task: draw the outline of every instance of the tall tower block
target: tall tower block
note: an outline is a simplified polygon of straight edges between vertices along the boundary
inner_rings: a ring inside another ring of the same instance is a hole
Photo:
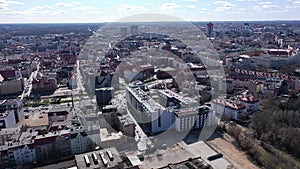
[[[207,25],[207,36],[209,37],[213,37],[213,27],[215,25],[211,22],[210,21]]]

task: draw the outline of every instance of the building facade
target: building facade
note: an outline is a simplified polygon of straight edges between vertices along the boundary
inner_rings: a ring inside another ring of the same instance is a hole
[[[3,128],[9,128],[16,127],[16,122],[15,117],[14,110],[5,110],[4,112],[0,112],[0,129]]]
[[[85,131],[76,131],[72,133],[71,134],[71,138],[70,142],[71,146],[71,153],[74,154],[78,154],[93,150],[93,143],[91,139],[87,134]]]
[[[212,109],[217,113],[215,114],[219,114],[223,116],[228,117],[232,119],[238,120],[240,117],[245,115],[247,111],[247,107],[243,104],[240,104],[235,102],[231,100],[219,99],[217,99],[212,102]]]
[[[142,125],[143,126],[147,125],[149,131],[154,133],[164,131],[173,128],[175,128],[178,132],[201,128],[204,126],[213,125],[216,121],[214,112],[207,107],[200,107],[198,102],[189,97],[184,97],[179,94],[167,89],[157,90],[158,102],[154,101],[151,97],[140,88],[134,85],[130,85],[127,88],[127,101],[129,106],[129,110],[133,112],[135,118],[139,122],[143,122]]]
[[[140,123],[142,123],[147,133],[148,132],[153,132],[153,133],[157,132],[164,131],[172,127],[174,121],[174,117],[172,112],[157,103],[150,97],[144,91],[138,87],[133,85],[130,85],[127,89],[126,95],[129,108],[133,113],[136,120]]]
[[[238,97],[240,102],[246,105],[248,113],[252,113],[258,110],[259,108],[259,100],[253,96],[249,95],[243,95]]]

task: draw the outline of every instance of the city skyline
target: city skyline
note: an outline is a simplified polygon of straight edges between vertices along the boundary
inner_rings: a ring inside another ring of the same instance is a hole
[[[64,1],[59,0],[51,1],[46,0],[35,2],[30,2],[23,0],[0,0],[0,23],[81,23],[104,22],[113,22],[130,15],[148,13],[165,14],[173,16],[186,21],[247,21],[280,20],[298,20],[300,4],[299,0],[270,1],[264,0],[217,0],[213,1],[203,0],[187,0],[165,1],[159,1],[155,0],[151,1],[144,1],[140,2],[125,0],[127,1],[111,1],[105,0],[100,2],[93,0],[82,2],[70,0]],[[169,21],[159,18],[154,18],[153,21]]]

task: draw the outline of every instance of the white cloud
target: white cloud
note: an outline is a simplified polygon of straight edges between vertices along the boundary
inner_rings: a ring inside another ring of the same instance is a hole
[[[201,8],[199,13],[204,14],[202,13],[206,13],[207,10],[208,12],[208,9],[206,8]]]
[[[223,12],[223,11],[232,9],[232,7],[237,6],[227,1],[216,1],[213,3],[220,6],[216,7],[215,11],[218,12]]]
[[[8,11],[4,12],[0,12],[0,15],[19,15],[19,12],[17,11]]]
[[[0,0],[0,11],[7,11],[12,10],[10,7],[10,5],[23,5],[23,3],[18,1],[3,0]]]
[[[289,3],[286,3],[285,9],[295,9],[300,8],[300,0],[288,0]]]
[[[0,13],[2,15],[19,15],[34,16],[44,14],[49,14],[52,12],[49,9],[53,8],[49,6],[35,6],[33,7],[28,9],[24,11],[12,11],[4,12]]]
[[[218,7],[214,10],[217,12],[223,12],[223,11],[231,9],[230,7],[225,7],[221,6],[223,7]]]
[[[182,1],[189,2],[197,2],[199,0],[184,0]]]
[[[141,11],[145,10],[145,8],[141,6],[133,5],[132,6],[125,4],[118,4],[113,7],[115,8],[117,12],[127,12],[131,11],[132,12]]]
[[[197,8],[195,5],[186,5],[186,8],[194,9]]]
[[[11,0],[0,0],[0,4],[7,6],[11,4],[16,5],[23,5],[23,2]]]
[[[10,10],[12,9],[7,6],[2,4],[0,4],[0,5],[0,11],[3,10]]]
[[[67,3],[61,2],[56,3],[55,6],[62,7],[74,7],[74,6],[82,4],[82,2],[72,1],[71,3]]]
[[[226,12],[226,14],[240,14],[242,12],[234,11],[229,11],[231,12]]]
[[[235,5],[227,1],[215,1],[214,4],[219,5],[223,5],[225,7],[231,7],[235,6]]]
[[[175,3],[165,3],[161,5],[160,10],[163,11],[169,11],[173,12],[181,6]]]
[[[7,10],[5,11],[12,10],[10,8],[2,6],[0,6],[0,11],[2,11]]]
[[[271,5],[273,3],[271,2],[261,2],[258,4],[263,5]]]
[[[293,5],[299,6],[297,5],[300,5],[300,1],[295,1],[294,0]]]
[[[45,10],[53,8],[50,6],[36,6],[34,7],[33,7],[27,10],[28,11],[34,11]]]
[[[282,10],[268,10],[264,11],[265,14],[269,14],[282,13],[286,13],[289,11],[286,9]]]
[[[261,2],[258,4],[262,6],[261,7],[265,9],[272,8],[277,8],[280,6],[276,5],[272,4],[274,3],[267,1],[269,2]]]
[[[278,7],[280,6],[271,4],[269,5],[264,5],[261,7],[267,9],[270,8],[280,8]]]
[[[80,6],[78,7],[73,8],[70,10],[79,11],[85,11],[94,10],[98,10],[100,9],[90,6]]]
[[[258,5],[252,7],[254,8],[252,9],[256,10],[260,10],[261,9],[260,6],[256,6]]]
[[[60,15],[58,16],[63,15],[71,14],[74,12],[67,10],[57,10],[59,11],[55,11],[50,14],[51,15]]]
[[[258,0],[237,0],[235,1],[242,2],[246,2],[244,1],[252,2],[256,2]]]
[[[75,5],[71,3],[67,3],[59,2],[55,4],[55,6],[62,7],[72,7]]]
[[[260,5],[253,6],[253,9],[256,10],[260,10],[274,8],[279,8],[279,6],[272,3],[273,2],[267,1],[266,2],[262,2],[258,3]]]
[[[53,7],[47,6],[35,6],[31,8],[30,8],[22,13],[24,13],[24,15],[34,15],[45,14],[49,14],[50,12],[49,8],[50,9]]]
[[[98,11],[87,11],[84,13],[91,14],[100,14],[102,12]]]

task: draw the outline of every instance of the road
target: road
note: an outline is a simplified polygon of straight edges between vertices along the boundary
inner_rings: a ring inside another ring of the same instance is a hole
[[[32,89],[32,84],[33,78],[34,78],[36,77],[38,72],[39,72],[40,66],[40,61],[37,65],[37,70],[31,73],[31,74],[28,80],[27,79],[27,84],[24,88],[23,93],[21,95],[21,100],[23,100],[25,96],[29,97],[30,94]]]
[[[80,67],[80,60],[77,60],[76,76],[77,84],[77,88],[73,90],[73,94],[76,95],[80,95],[78,96],[82,97],[82,95],[86,95],[86,93],[83,80],[79,67]]]
[[[118,105],[118,108],[126,108],[126,110],[131,119],[133,120],[136,125],[135,132],[136,130],[136,134],[135,139],[138,143],[137,142],[137,146],[140,152],[144,152],[147,148],[147,145],[151,147],[153,146],[152,142],[151,141],[148,137],[144,132],[138,123],[127,108],[127,103],[125,95],[125,92],[117,95],[116,95],[112,102],[117,103],[119,103],[115,105]]]

